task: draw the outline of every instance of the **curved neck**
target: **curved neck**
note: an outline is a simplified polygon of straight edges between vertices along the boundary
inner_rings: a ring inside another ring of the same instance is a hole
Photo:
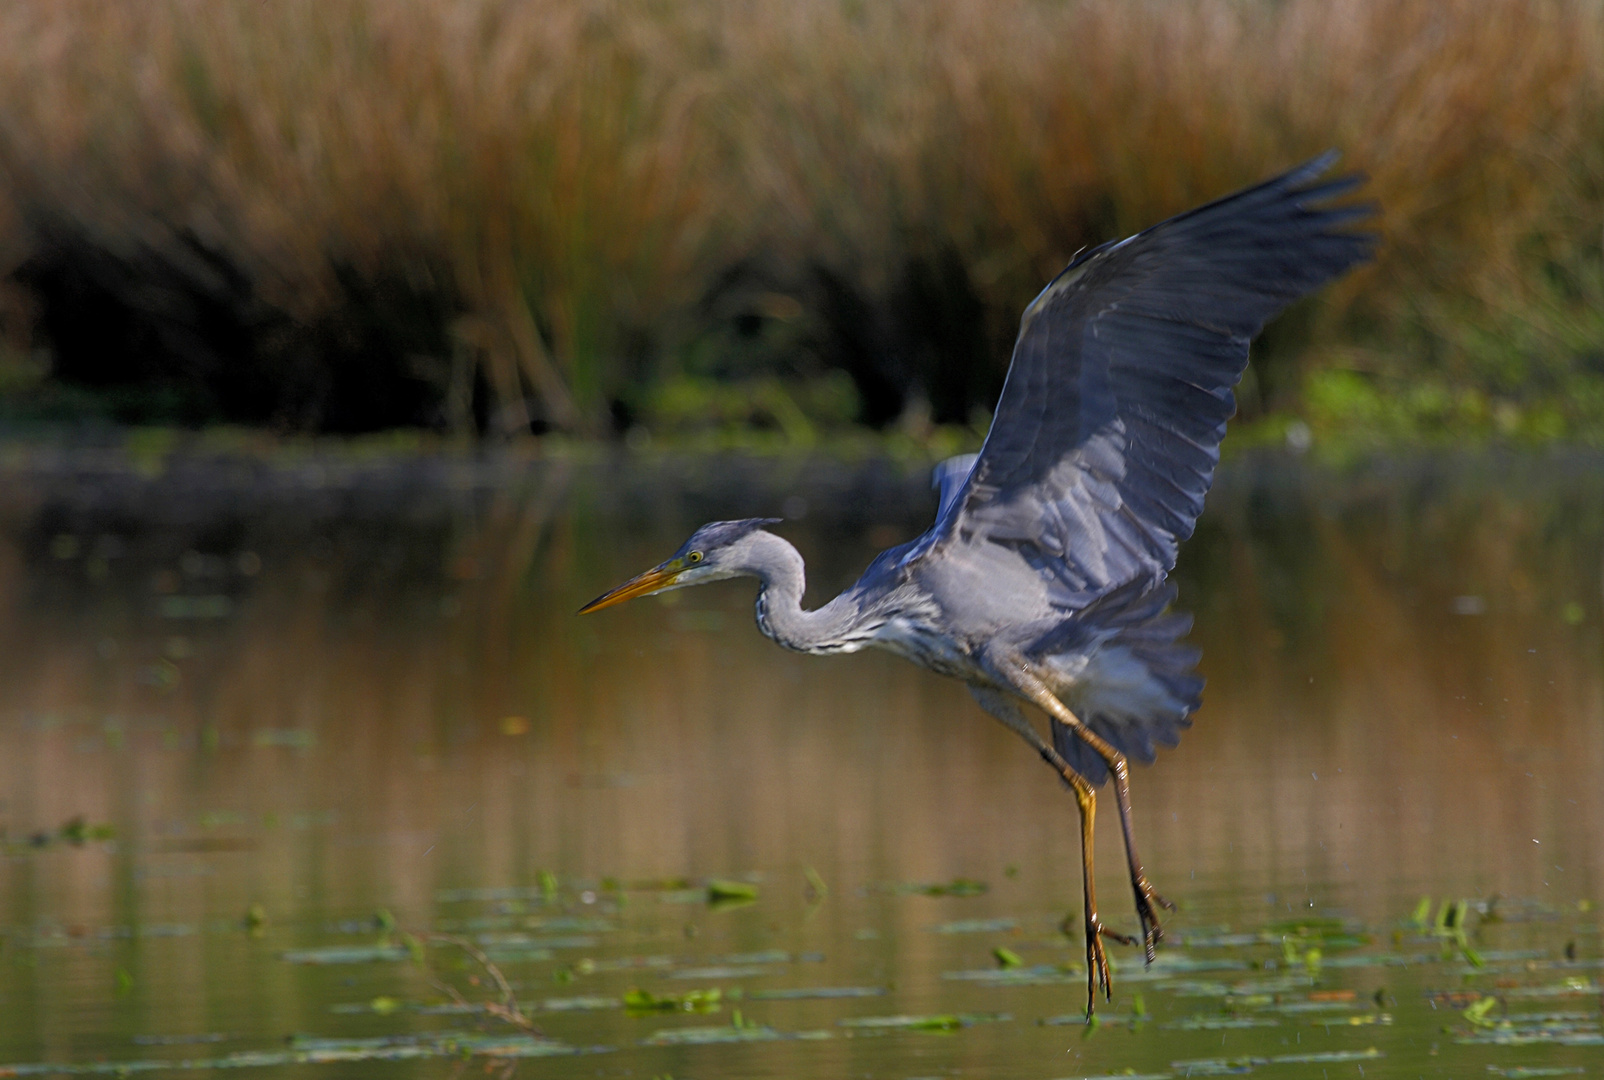
[[[813,653],[857,651],[869,642],[868,636],[853,634],[858,622],[858,607],[847,592],[814,611],[802,610],[801,600],[805,590],[805,571],[803,558],[789,542],[770,533],[758,531],[749,539],[749,555],[741,570],[759,579],[760,587],[756,607],[756,620],[761,631],[777,643],[789,649]]]

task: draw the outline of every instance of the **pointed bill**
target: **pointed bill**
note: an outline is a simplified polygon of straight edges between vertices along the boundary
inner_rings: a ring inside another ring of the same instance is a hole
[[[636,576],[614,589],[594,599],[579,610],[578,614],[585,614],[600,610],[639,596],[646,595],[672,585],[679,576],[682,568],[675,562],[663,564]]]

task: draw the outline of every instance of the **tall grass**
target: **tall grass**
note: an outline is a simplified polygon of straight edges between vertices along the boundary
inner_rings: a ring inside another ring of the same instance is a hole
[[[401,280],[451,313],[439,346],[417,358],[460,423],[477,379],[495,399],[492,427],[600,429],[612,402],[680,375],[714,315],[707,299],[736,267],[765,266],[764,280],[819,318],[806,275],[823,270],[885,319],[880,343],[913,357],[902,374],[919,391],[918,337],[941,292],[902,306],[912,267],[948,263],[981,312],[983,345],[964,361],[998,374],[1019,307],[1080,246],[1125,233],[1334,145],[1373,177],[1388,240],[1377,265],[1330,290],[1262,359],[1256,404],[1294,405],[1311,372],[1337,367],[1380,380],[1422,376],[1491,397],[1520,398],[1534,364],[1555,381],[1603,348],[1604,14],[1583,0],[1325,0],[1090,3],[1002,0],[651,3],[644,0],[273,0],[262,3],[56,1],[0,5],[0,275],[17,279],[64,232],[120,258],[200,246],[246,275],[254,299],[306,326],[350,303],[354,284]],[[40,306],[13,288],[0,310],[9,341],[24,341]]]

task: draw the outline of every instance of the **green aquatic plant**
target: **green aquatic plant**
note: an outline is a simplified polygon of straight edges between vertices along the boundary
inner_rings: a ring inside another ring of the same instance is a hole
[[[265,907],[259,903],[252,903],[248,907],[241,921],[242,928],[252,937],[260,937],[264,935],[268,921],[268,917]]]
[[[708,881],[706,888],[707,902],[712,905],[756,902],[759,894],[758,886],[745,882],[726,879],[713,879]]]
[[[1472,967],[1480,968],[1486,965],[1484,959],[1470,943],[1467,932],[1467,921],[1469,913],[1472,909],[1469,901],[1465,899],[1454,901],[1443,899],[1431,928],[1433,934],[1444,941],[1446,953],[1451,954],[1456,950]],[[1428,907],[1423,897],[1422,907]],[[1422,912],[1417,908],[1417,917]]]
[[[934,897],[971,897],[985,894],[989,889],[989,885],[983,881],[960,877],[948,882],[912,882],[900,883],[890,887],[888,891],[905,895],[920,895]]]
[[[668,1012],[713,1013],[721,1010],[724,993],[718,988],[693,990],[680,994],[658,994],[636,987],[632,987],[623,994],[622,1002],[626,1011],[632,1015]]]
[[[1490,995],[1485,995],[1461,1011],[1462,1018],[1475,1027],[1489,1028],[1496,1026],[1495,1022],[1488,1018],[1489,1014],[1499,1003],[1497,997]]]

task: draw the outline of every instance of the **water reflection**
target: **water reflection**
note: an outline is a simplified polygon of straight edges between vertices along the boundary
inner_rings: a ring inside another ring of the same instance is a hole
[[[727,916],[642,898],[611,914],[659,950],[710,956],[772,949],[823,956],[809,980],[894,988],[892,1012],[952,1006],[955,939],[927,932],[941,918],[1037,918],[1046,935],[1079,896],[1074,804],[1019,741],[983,716],[959,686],[880,654],[817,660],[779,651],[753,630],[748,583],[674,593],[578,621],[579,604],[671,551],[702,520],[789,512],[784,531],[809,559],[811,604],[850,581],[877,549],[921,531],[934,507],[921,465],[716,459],[620,461],[323,458],[140,461],[36,451],[14,455],[0,492],[0,820],[5,838],[0,1043],[5,1061],[128,1058],[133,1035],[193,1032],[276,1040],[291,1031],[331,1032],[330,1001],[366,1001],[377,975],[316,974],[277,959],[383,907],[414,928],[452,916],[441,891],[584,883],[563,902],[584,907],[601,882],[761,875],[762,904]],[[1562,905],[1598,894],[1604,854],[1604,669],[1599,665],[1604,476],[1594,458],[1386,462],[1342,472],[1271,457],[1231,462],[1178,572],[1210,683],[1193,731],[1135,779],[1136,821],[1155,885],[1188,907],[1177,926],[1333,908],[1369,921],[1400,917],[1423,895],[1534,898]],[[977,1028],[932,1059],[944,1069],[985,1062],[992,1075],[1056,1076],[1005,1035]],[[992,890],[973,900],[898,899],[895,883],[985,880]],[[1104,821],[1107,917],[1126,925],[1112,823]],[[691,1058],[697,1075],[765,1073],[771,1058]],[[836,1076],[844,1058],[797,1052],[784,1067]],[[617,1045],[641,1037],[613,1018],[584,1037]],[[547,992],[557,961],[519,975]],[[240,928],[254,904],[268,921],[256,938]],[[825,902],[809,904],[808,870],[830,887]],[[1075,1008],[1073,982],[1049,1012]],[[651,1068],[615,1057],[603,1069]]]

